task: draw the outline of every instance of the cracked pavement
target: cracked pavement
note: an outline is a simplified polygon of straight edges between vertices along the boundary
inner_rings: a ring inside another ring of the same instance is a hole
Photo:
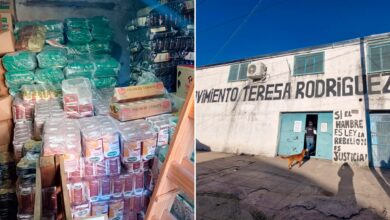
[[[305,162],[301,168],[295,165],[290,172],[287,168],[287,161],[277,157],[273,158],[257,156],[238,155],[209,152],[197,152],[197,208],[196,212],[198,220],[239,219],[281,219],[306,219],[351,219],[355,220],[390,219],[390,170],[383,170],[364,167],[358,167],[333,163],[325,160],[311,159]]]

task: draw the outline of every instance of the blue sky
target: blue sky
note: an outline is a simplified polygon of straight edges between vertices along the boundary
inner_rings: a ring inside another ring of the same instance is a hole
[[[340,41],[379,33],[390,32],[390,0],[384,0],[263,0],[249,18],[245,20],[253,8],[258,4],[259,0],[197,0],[196,16],[197,22],[197,34],[196,38],[197,56],[197,66],[201,66],[229,61],[276,52]],[[240,25],[239,31],[232,35]]]

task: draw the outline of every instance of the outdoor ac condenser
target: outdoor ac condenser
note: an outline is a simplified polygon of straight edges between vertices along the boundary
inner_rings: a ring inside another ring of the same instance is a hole
[[[247,73],[247,77],[251,79],[261,79],[265,77],[267,72],[267,68],[265,64],[261,62],[251,62],[248,66]]]

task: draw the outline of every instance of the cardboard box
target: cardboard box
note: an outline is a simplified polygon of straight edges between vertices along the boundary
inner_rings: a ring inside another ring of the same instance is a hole
[[[11,119],[12,121],[12,103],[13,99],[12,96],[9,95],[9,96],[2,98],[0,98],[0,121],[9,120]]]
[[[0,121],[0,146],[6,145],[10,145],[10,144],[12,140],[13,124],[12,120],[3,120],[5,121]]]
[[[177,66],[177,80],[176,87],[177,85],[176,91],[176,95],[182,98],[186,98],[188,91],[189,88],[194,79],[194,66],[190,65],[181,65]]]
[[[1,28],[2,31],[10,30],[13,31],[13,18],[11,13],[5,12],[0,12]]]
[[[1,98],[5,97],[9,95],[8,91],[8,87],[7,89],[5,82],[5,77],[4,75],[6,71],[5,70],[2,65],[2,61],[0,58],[0,98]]]
[[[0,31],[0,43],[1,41],[0,48],[0,56],[1,56],[7,53],[14,52],[15,50],[15,39],[11,30],[6,30],[8,31]]]
[[[135,100],[150,97],[156,96],[164,94],[164,86],[162,82],[158,82],[156,83],[152,83],[152,84],[133,86],[114,88],[113,102],[121,102]]]
[[[10,14],[15,15],[14,2],[14,0],[0,0],[0,11],[1,13],[5,12],[12,13]]]
[[[110,112],[113,117],[121,121],[126,121],[144,118],[165,113],[171,112],[172,109],[170,100],[166,98],[156,98],[152,99],[148,99],[144,100],[125,103],[111,103],[110,108]]]

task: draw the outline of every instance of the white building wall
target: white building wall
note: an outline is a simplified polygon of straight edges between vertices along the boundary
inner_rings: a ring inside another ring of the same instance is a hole
[[[230,64],[208,67],[197,70],[196,81],[197,102],[196,109],[196,136],[201,143],[210,147],[212,151],[235,153],[242,153],[269,156],[275,156],[277,152],[278,138],[280,126],[280,116],[282,112],[315,112],[330,111],[328,112],[359,110],[351,117],[363,121],[364,127],[358,131],[367,138],[363,95],[321,97],[323,98],[295,98],[296,82],[301,81],[307,82],[311,80],[325,79],[349,76],[353,77],[362,75],[359,42],[346,45],[324,48],[316,50],[261,59],[257,60],[262,62],[267,66],[270,77],[268,81],[262,85],[290,82],[292,87],[291,99],[281,100],[273,100],[243,101],[242,95],[239,102],[226,102],[202,103],[199,98],[203,90],[219,89],[235,87],[241,89],[249,82],[245,81],[228,83]],[[294,56],[311,52],[319,52],[324,50],[324,74],[320,74],[301,76],[293,76],[294,62]],[[367,158],[367,142],[360,146],[339,146],[337,150],[343,152],[364,154]],[[380,108],[390,107],[389,103],[372,101],[370,105]],[[361,165],[367,165],[367,160],[357,162]],[[362,91],[362,84],[360,80],[359,87]],[[333,125],[335,129],[335,119]],[[380,96],[375,99],[383,98]],[[345,162],[339,160],[336,162]]]

